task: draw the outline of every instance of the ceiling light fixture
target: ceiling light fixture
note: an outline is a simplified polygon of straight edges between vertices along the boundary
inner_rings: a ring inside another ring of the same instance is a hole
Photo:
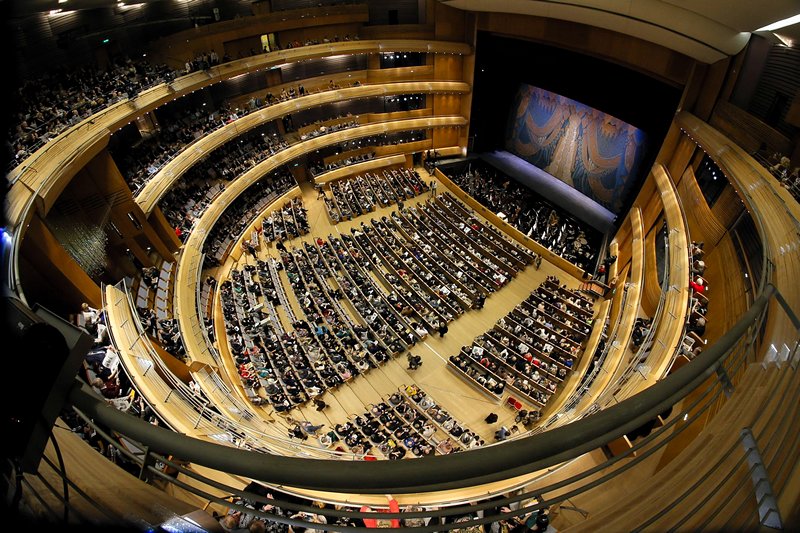
[[[793,16],[773,23],[763,27],[756,30],[756,32],[761,31],[773,31],[793,24],[800,23],[800,14],[798,14]]]

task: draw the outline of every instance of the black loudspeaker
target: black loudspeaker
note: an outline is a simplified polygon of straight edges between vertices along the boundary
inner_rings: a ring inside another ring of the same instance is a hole
[[[72,386],[83,359],[93,343],[93,339],[82,329],[66,321],[45,308],[35,305],[33,311],[17,298],[5,297],[4,302],[4,324],[5,328],[4,349],[6,356],[5,392],[7,396],[3,404],[2,432],[7,436],[8,456],[17,460],[25,473],[36,473],[52,427],[62,408],[67,395]]]
[[[395,25],[399,24],[399,13],[397,9],[392,9],[388,11],[388,24],[391,25]]]

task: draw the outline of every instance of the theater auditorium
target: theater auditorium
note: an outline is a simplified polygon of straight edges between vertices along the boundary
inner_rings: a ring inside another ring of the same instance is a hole
[[[795,0],[736,1],[352,0],[34,0],[3,2],[3,32],[12,65],[6,76],[3,249],[6,376],[3,406],[5,520],[13,530],[184,532],[349,532],[384,528],[424,532],[795,530],[800,522],[800,289],[800,8]]]

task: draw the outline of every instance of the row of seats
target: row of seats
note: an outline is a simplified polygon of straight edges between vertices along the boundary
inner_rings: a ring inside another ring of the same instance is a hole
[[[214,226],[204,244],[204,251],[208,265],[220,264],[230,251],[232,246],[250,223],[254,219],[271,203],[277,198],[296,186],[296,181],[288,169],[282,166],[254,184],[248,194],[239,196],[226,210]]]
[[[172,307],[171,302],[174,285],[174,271],[175,263],[170,261],[162,261],[160,266],[147,267],[142,270],[136,289],[136,307],[141,308],[150,308],[156,311],[158,319],[164,319],[170,317]]]
[[[378,403],[369,405],[367,411],[357,416],[350,416],[347,421],[335,424],[333,431],[319,437],[320,443],[329,447],[343,443],[356,455],[380,455],[390,460],[431,455],[445,455],[485,444],[479,435],[457,420],[416,385],[402,385],[398,391]]]
[[[350,128],[359,126],[360,124],[358,117],[342,122],[337,122],[333,124],[322,124],[329,121],[316,121],[319,126],[299,134],[299,140],[302,141],[315,138],[320,136]]]
[[[281,264],[289,280],[289,285],[305,316],[296,318],[277,277],[260,274],[264,269],[260,266],[255,279],[243,284],[245,294],[253,292],[253,297],[241,302],[226,302],[226,320],[237,318],[239,324],[225,324],[234,335],[231,345],[234,354],[247,346],[247,340],[237,337],[250,326],[254,335],[260,334],[256,325],[271,321],[282,322],[269,309],[269,305],[281,305],[292,324],[302,324],[314,330],[315,352],[335,360],[334,368],[344,380],[388,359],[390,354],[399,354],[429,333],[438,329],[441,323],[474,305],[473,294],[457,277],[439,262],[439,246],[425,251],[417,246],[386,218],[340,238],[320,239],[289,251],[281,244]],[[473,250],[478,254],[473,263],[491,271],[489,256],[492,248],[473,243]],[[506,256],[512,256],[513,244],[505,240],[492,242],[493,246],[506,249]],[[311,394],[288,396],[290,408],[310,398]],[[382,288],[371,277],[368,271],[379,272],[378,264],[389,269],[377,277],[385,283]],[[348,298],[357,315],[354,319],[338,302]],[[237,310],[256,309],[261,313],[246,319]],[[462,280],[475,274],[470,265],[463,264]],[[257,290],[257,280],[269,279],[272,283]],[[510,261],[504,264],[511,276],[517,271]],[[401,284],[400,279],[412,279],[412,270],[414,283]],[[247,277],[254,266],[248,265],[243,273]],[[274,403],[285,403],[281,396]],[[254,381],[246,384],[250,387],[258,384]],[[387,294],[387,286],[395,289]]]
[[[599,237],[594,230],[571,214],[557,208],[528,189],[490,166],[481,162],[472,162],[466,169],[447,171],[448,177],[468,194],[495,213],[504,212],[508,222],[520,231],[555,253],[584,270],[588,269],[597,255]]]
[[[256,225],[256,231],[260,230],[260,236],[266,243],[279,242],[289,239],[308,234],[310,227],[307,217],[307,209],[303,206],[302,198],[296,197],[284,203],[279,209],[273,211],[262,219],[260,226]]]
[[[25,80],[18,89],[17,112],[13,118],[8,138],[14,154],[12,164],[18,165],[42,145],[89,116],[117,101],[132,96],[155,84],[172,81],[177,74],[164,65],[153,65],[146,60],[123,57],[116,61],[105,71],[85,65],[78,68],[62,68],[43,74],[37,79]]]
[[[280,322],[273,319],[278,317],[270,303],[269,318],[258,320],[257,308],[265,306],[260,301],[262,278],[271,278],[272,274],[264,270],[264,264],[231,272],[231,279],[221,283],[221,297],[228,341],[247,395],[256,404],[261,403],[261,390],[277,412],[283,412],[320,394],[329,387],[341,383],[330,362],[319,357],[314,361],[308,348],[310,338],[306,335],[299,335],[296,330],[290,333],[284,330]]]
[[[590,331],[588,303],[579,293],[560,287],[556,278],[549,276],[528,298],[519,304],[490,330],[474,339],[471,345],[462,347],[460,353],[450,357],[450,367],[467,380],[499,400],[507,387],[537,407],[543,407],[564,381],[580,355],[581,348]]]
[[[280,411],[296,406],[342,383],[388,359],[385,347],[379,344],[374,334],[351,320],[338,302],[342,292],[330,290],[323,281],[328,272],[317,249],[307,244],[305,248],[282,252],[280,263],[272,261],[258,261],[257,266],[249,265],[244,266],[245,283],[239,285],[248,297],[237,306],[226,306],[226,324],[233,354],[241,353],[242,343],[237,336],[243,331],[231,328],[232,311],[236,309],[240,324],[245,326],[244,335],[256,344],[263,331],[273,331],[284,343],[290,339],[299,340],[298,351],[289,358],[290,366],[313,369],[320,379],[316,381],[301,381],[302,394],[278,395],[277,388],[285,385],[284,376],[276,376],[272,383],[261,382],[271,402]],[[295,299],[299,304],[304,316],[296,316],[277,274],[279,265],[285,270]],[[280,304],[293,328],[291,333],[284,329],[282,321],[275,309]],[[274,355],[269,351],[259,352],[271,360]],[[302,371],[307,378],[310,372]],[[246,383],[251,387],[256,383]]]
[[[342,220],[348,220],[374,210],[379,206],[384,207],[400,201],[408,200],[428,190],[427,186],[416,171],[412,169],[401,168],[382,171],[382,175],[370,173],[332,182],[329,187],[331,193],[330,197],[323,193],[323,197],[328,215],[333,223],[337,223]]]
[[[222,192],[229,181],[233,180],[265,159],[286,147],[284,139],[276,134],[269,135],[256,132],[252,135],[244,136],[240,142],[230,142],[209,153],[205,158],[194,165],[175,183],[158,203],[172,227],[181,229],[183,240],[187,237],[194,223],[218,194]]]
[[[205,69],[220,62],[212,50],[212,54],[201,54],[193,62],[187,61],[185,71],[173,70],[162,64],[154,65],[144,59],[124,57],[118,58],[105,70],[86,65],[71,69],[59,69],[25,81],[18,90],[17,111],[9,131],[8,139],[14,155],[12,165],[18,165],[42,145],[82,120],[115,102],[132,97],[153,86],[170,82],[182,74]],[[303,42],[288,43],[287,48],[312,45],[332,41],[309,39]],[[222,59],[223,63],[230,61],[230,57],[226,53]],[[171,151],[167,151],[165,156],[170,157]],[[251,50],[251,55],[255,55],[257,51]]]
[[[217,109],[207,109],[200,107],[193,109],[184,109],[173,111],[169,107],[159,113],[159,124],[154,133],[147,137],[138,139],[132,144],[121,142],[116,146],[112,146],[111,152],[123,176],[133,191],[138,191],[168,163],[186,147],[209,134],[238,119],[240,115],[234,110],[224,105]]]
[[[283,91],[280,97],[257,101],[261,105],[239,107],[226,102],[221,103],[218,108],[212,109],[206,106],[207,102],[197,100],[197,107],[171,112],[162,110],[159,117],[159,126],[156,134],[132,145],[124,145],[113,151],[124,177],[134,191],[139,190],[172,159],[194,142],[227,125],[263,107],[308,94],[303,89],[302,93],[293,90],[289,92]],[[280,149],[289,146],[282,139]],[[328,86],[321,90],[331,90]],[[234,144],[235,140],[226,144]]]
[[[437,197],[438,203],[442,207],[441,211],[445,218],[454,217],[460,219],[459,226],[476,241],[487,243],[498,253],[509,258],[513,262],[524,264],[534,264],[538,267],[541,262],[541,256],[514,242],[504,233],[497,228],[480,220],[471,209],[459,202],[457,198],[448,191]],[[509,242],[512,246],[508,247]]]

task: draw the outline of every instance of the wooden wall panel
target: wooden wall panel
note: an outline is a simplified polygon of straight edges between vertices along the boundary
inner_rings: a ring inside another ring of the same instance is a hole
[[[667,164],[665,165],[671,176],[681,176],[685,170],[690,164],[694,155],[698,150],[694,142],[686,136],[682,136],[680,140],[674,148]]]
[[[446,40],[465,41],[466,19],[468,12],[450,7],[441,2],[431,2],[434,4],[435,30],[435,38],[438,40]]]
[[[433,78],[434,74],[433,66],[426,65],[420,66],[381,69],[380,68],[366,70],[366,83],[381,83],[405,81],[427,80]],[[373,54],[369,57],[377,57],[377,55]]]
[[[616,268],[620,271],[631,259],[631,246],[632,232],[630,211],[626,216],[619,228],[616,234],[612,240],[612,245],[616,242],[617,250],[617,260],[615,264]],[[641,220],[641,210],[638,218]]]
[[[478,29],[508,36],[525,38],[573,50],[619,63],[679,86],[684,85],[688,80],[694,63],[693,59],[659,45],[630,36],[597,27],[592,27],[577,23],[540,17],[501,13],[479,13],[478,18]]]
[[[711,210],[720,225],[726,229],[731,227],[745,209],[744,205],[733,186],[729,184],[725,188],[720,195]]]
[[[164,215],[160,207],[157,206],[150,214],[148,217],[148,224],[150,224],[156,234],[165,244],[168,248],[174,252],[178,251],[181,245],[181,242],[176,235],[174,229]]]
[[[288,43],[298,41],[302,44],[308,40],[323,42],[325,38],[333,42],[336,36],[342,41],[346,35],[354,36],[359,34],[361,26],[361,22],[348,22],[350,23],[329,24],[322,26],[315,26],[301,27],[283,31],[278,34],[278,42],[281,47],[286,47]],[[260,34],[255,37],[260,37]]]
[[[435,128],[432,135],[433,143],[433,148],[445,147],[457,145],[460,136],[459,132],[461,128],[455,127],[443,127],[441,128]]]
[[[144,239],[162,259],[171,259],[173,250],[171,246],[175,243],[166,243],[159,237],[158,233],[149,223],[145,214],[133,198],[132,194],[109,152],[105,149],[85,167],[82,172],[86,179],[77,179],[72,182],[93,189],[108,198],[111,205],[111,219],[123,236],[122,241],[116,244],[131,250],[145,266],[151,266],[148,247],[140,244]],[[141,227],[136,227],[129,217],[134,216]],[[111,244],[118,237],[108,231]],[[79,174],[78,178],[84,177]]]
[[[749,308],[746,280],[744,276],[745,267],[741,264],[731,235],[725,234],[713,250],[707,252],[704,257],[707,267],[704,277],[708,280],[709,290],[707,295],[709,299],[707,318],[707,327],[705,336],[709,341],[709,345],[722,336],[740,317]]]
[[[474,85],[475,53],[463,56],[461,80],[473,87]],[[477,37],[477,18],[475,14],[469,13],[467,20],[467,26],[466,30],[467,38],[467,42],[475,49]],[[469,93],[462,96],[461,101],[462,104],[460,114],[468,120],[471,118],[472,98],[472,90]],[[469,128],[464,128],[460,145],[467,147],[468,142]]]
[[[447,81],[454,80],[461,81],[463,77],[463,56],[455,54],[436,54],[434,57],[434,75],[437,80],[442,81]]]
[[[657,231],[654,230],[648,233],[645,238],[645,259],[644,278],[641,303],[642,308],[647,315],[651,317],[655,314],[661,295],[661,288],[656,259],[656,243]]]
[[[362,26],[359,30],[359,38],[364,39],[435,39],[435,29],[433,24],[399,24],[397,25],[378,25]]]
[[[787,122],[785,118],[794,97],[800,89],[800,49],[795,45],[790,47],[773,44],[769,50],[763,70],[752,99],[747,108],[749,112],[769,122],[786,136],[792,136],[796,134],[796,127]],[[770,117],[776,105],[778,110],[774,117]]]
[[[706,254],[719,242],[726,232],[726,227],[719,222],[706,201],[699,186],[692,168],[688,166],[677,185],[678,193],[685,211],[690,234],[692,240],[704,242]]]
[[[700,89],[697,100],[692,107],[685,107],[685,108],[704,120],[708,120],[717,101],[722,88],[731,63],[730,58],[726,58],[708,66],[704,71],[703,81],[699,81]]]
[[[256,49],[260,48],[260,35],[294,30],[303,31],[322,31],[321,37],[327,30],[331,38],[338,30],[333,30],[337,25],[344,31],[338,35],[342,38],[346,33],[355,34],[362,23],[369,21],[366,6],[362,5],[337,6],[335,11],[329,6],[308,9],[303,12],[312,16],[300,18],[300,13],[275,13],[250,17],[245,17],[202,26],[179,32],[154,41],[149,48],[148,55],[158,62],[163,62],[172,67],[182,67],[187,58],[194,57],[199,53],[214,50],[222,57],[225,50],[225,43],[231,43],[232,48],[236,47],[235,42],[247,39],[255,39],[259,43]],[[330,26],[330,31],[323,26]],[[280,44],[285,46],[285,41]]]
[[[25,284],[25,269],[21,271],[23,284],[26,288],[26,295],[30,303],[39,302],[56,312],[63,311],[67,313],[76,312],[84,301],[97,308],[102,306],[100,287],[87,275],[83,269],[67,252],[39,217],[35,216],[31,221],[26,233],[26,237],[21,246],[20,253],[30,265],[36,265],[41,280],[46,280],[46,284]]]
[[[785,154],[791,153],[792,143],[790,139],[755,116],[740,108],[728,102],[719,102],[715,108],[709,123],[749,153],[753,153],[760,148],[762,143],[766,144],[769,150]]]
[[[649,233],[653,227],[662,220],[663,206],[661,198],[651,174],[649,174],[634,204],[636,206],[640,208],[642,212],[643,228],[645,234]]]
[[[457,94],[433,94],[433,111],[436,116],[446,115],[458,115],[461,109],[461,96]]]

